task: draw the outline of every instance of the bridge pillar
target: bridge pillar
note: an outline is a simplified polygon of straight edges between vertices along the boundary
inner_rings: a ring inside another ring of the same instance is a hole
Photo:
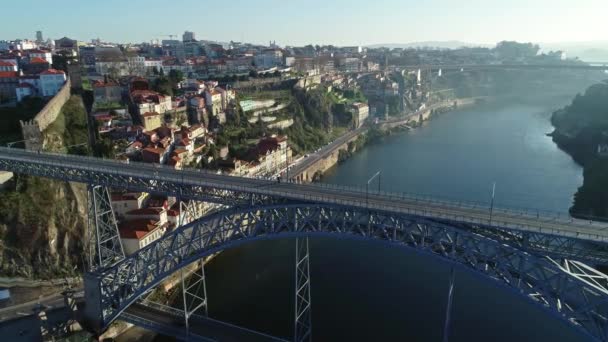
[[[89,186],[88,191],[88,219],[89,249],[88,253],[89,257],[89,271],[93,271],[99,268],[106,268],[123,259],[125,256],[118,231],[116,219],[110,201],[110,194],[107,188],[102,186]]]
[[[184,272],[182,267],[181,274],[181,280],[183,300],[185,325],[187,334],[189,334],[189,319],[194,313],[200,309],[204,309],[204,315],[208,317],[207,297],[205,277],[204,266],[204,260],[200,259],[200,269],[197,264],[197,270],[191,274],[189,279],[186,282]]]
[[[206,287],[206,281],[204,267],[204,259],[200,259],[200,269],[197,264],[195,271],[190,275],[188,280],[185,279],[187,275],[185,275],[183,267],[180,273],[183,301],[184,315],[186,329],[186,333],[189,334],[189,320],[190,316],[200,309],[204,307],[204,315],[208,316],[207,296]],[[180,200],[180,207],[179,226],[186,224],[198,219],[203,216],[199,203],[191,200],[186,204]]]
[[[302,239],[296,239],[296,253],[295,266],[296,270],[295,279],[295,319],[294,342],[303,342],[312,340],[311,335],[312,328],[311,319],[311,302],[310,283],[309,260],[309,239],[307,237]]]

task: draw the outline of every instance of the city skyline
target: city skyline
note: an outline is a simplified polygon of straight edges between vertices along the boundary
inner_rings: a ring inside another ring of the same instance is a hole
[[[122,43],[148,42],[155,39],[169,39],[169,35],[180,37],[185,30],[195,32],[198,39],[227,42],[232,40],[263,44],[273,41],[280,45],[332,44],[341,46],[354,45],[401,44],[424,41],[459,41],[474,44],[493,44],[502,40],[530,41],[540,43],[605,41],[606,37],[602,32],[602,16],[608,9],[607,2],[596,0],[582,0],[575,5],[563,0],[538,0],[530,1],[516,0],[507,2],[471,0],[457,6],[446,0],[433,0],[418,4],[412,1],[382,0],[371,3],[356,4],[341,0],[329,4],[318,0],[309,1],[306,6],[269,0],[258,1],[255,5],[241,1],[233,1],[229,4],[217,3],[212,4],[190,0],[182,1],[179,6],[168,7],[161,0],[148,0],[145,7],[135,3],[111,0],[100,3],[84,3],[71,0],[61,0],[61,4],[70,9],[65,15],[54,15],[37,0],[26,0],[14,4],[15,12],[28,13],[28,17],[36,23],[35,28],[19,25],[19,15],[5,19],[2,39],[34,39],[36,30],[43,30],[44,37],[56,39],[66,36],[83,41],[99,38],[103,41]],[[69,14],[71,21],[63,20]],[[287,15],[299,11],[297,16]]]

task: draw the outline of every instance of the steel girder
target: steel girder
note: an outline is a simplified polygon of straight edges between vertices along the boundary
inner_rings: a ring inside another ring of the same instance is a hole
[[[556,216],[547,217],[494,208],[494,218],[490,221],[488,208],[464,203],[421,198],[405,194],[370,192],[369,196],[360,189],[317,184],[303,185],[220,175],[198,170],[176,170],[162,166],[138,163],[122,163],[117,161],[94,158],[30,152],[13,149],[0,148],[0,170],[116,188],[173,196],[180,198],[243,207],[274,203],[299,203],[306,202],[357,207],[361,210],[383,210],[392,212],[396,215],[414,215],[436,220],[443,220],[469,227],[480,227],[487,230],[501,230],[507,232],[527,232],[539,249],[560,252],[563,246],[555,238],[560,235],[570,251],[579,246],[578,241],[591,241],[596,246],[608,244],[608,226],[595,222],[577,220]],[[591,256],[597,261],[608,263],[608,254],[604,252]],[[580,249],[567,257],[576,259],[582,254],[583,260],[590,253]],[[595,253],[598,248],[585,249]]]
[[[296,238],[295,245],[295,311],[294,342],[306,342],[312,341],[312,319],[311,296],[310,269],[309,237],[303,238]]]
[[[214,185],[189,184],[178,176],[171,178],[159,176],[167,169],[159,167],[155,174],[152,167],[144,165],[137,165],[142,170],[140,174],[117,173],[109,170],[98,169],[93,165],[86,165],[76,168],[72,164],[59,162],[53,165],[45,165],[37,164],[27,161],[20,161],[0,159],[0,170],[9,170],[16,173],[68,181],[103,186],[137,192],[146,192],[154,194],[174,196],[181,198],[228,205],[232,206],[239,205],[253,205],[280,201],[282,200],[265,195],[252,193],[245,188],[219,189]],[[201,172],[201,178],[207,173]]]
[[[516,230],[501,227],[470,224],[447,220],[434,220],[437,222],[473,232],[495,240],[501,241],[519,249],[542,256],[548,256],[558,258],[563,258],[576,260],[595,265],[608,265],[608,245],[603,243],[588,240],[584,240],[539,232]]]
[[[118,231],[117,222],[111,205],[109,192],[106,187],[98,186],[89,186],[88,191],[88,233],[89,237],[88,242],[89,270],[93,271],[99,268],[105,268],[125,258],[125,256]]]
[[[606,339],[608,324],[608,294],[565,272],[548,259],[539,257],[485,236],[420,217],[401,215],[377,211],[367,211],[349,207],[311,204],[255,207],[246,209],[237,208],[219,212],[179,228],[108,269],[89,275],[94,281],[85,282],[86,291],[100,296],[97,303],[87,303],[98,309],[97,314],[89,315],[91,319],[101,319],[95,326],[104,329],[142,295],[172,273],[204,256],[256,240],[289,237],[324,236],[373,240],[413,249],[423,254],[432,255],[485,276],[523,296],[579,328],[588,335],[598,339]]]

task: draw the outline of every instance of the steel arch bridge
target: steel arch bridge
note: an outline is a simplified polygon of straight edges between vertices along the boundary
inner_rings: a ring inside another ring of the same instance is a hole
[[[249,208],[233,208],[213,214],[181,227],[112,266],[86,275],[85,282],[87,300],[86,315],[98,330],[103,330],[127,308],[166,277],[205,256],[256,240],[321,236],[378,241],[415,250],[426,255],[431,255],[492,279],[497,284],[509,288],[576,327],[586,335],[601,340],[608,338],[608,291],[602,284],[565,272],[561,266],[550,258],[537,256],[498,240],[443,222],[439,222],[422,217],[375,210],[366,210],[336,205],[303,203],[298,204],[257,206]]]

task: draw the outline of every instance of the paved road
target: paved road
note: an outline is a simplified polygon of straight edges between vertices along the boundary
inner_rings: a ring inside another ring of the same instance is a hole
[[[483,224],[526,231],[541,232],[589,240],[608,242],[608,223],[585,221],[562,216],[534,215],[496,208],[491,213],[487,207],[479,207],[464,203],[415,198],[406,194],[370,192],[368,197],[363,189],[320,184],[298,184],[230,176],[191,170],[176,170],[151,164],[135,163],[126,164],[118,161],[67,155],[31,152],[18,149],[0,148],[0,169],[77,182],[90,182],[98,184],[109,184],[134,190],[148,192],[156,190],[158,181],[173,195],[179,194],[179,189],[185,187],[197,191],[192,197],[201,200],[210,200],[205,189],[225,190],[297,201],[344,205],[365,209],[373,209],[396,213],[412,214],[433,219],[443,219],[466,223]]]
[[[596,70],[601,71],[608,70],[608,66],[604,65],[569,64],[428,64],[426,65],[417,65],[397,66],[397,69],[401,69],[414,70],[418,69],[427,70],[431,69],[432,70],[458,70],[462,69],[467,70],[477,70],[510,69],[563,69],[586,70]]]
[[[0,309],[0,321],[3,321],[19,317],[28,316],[34,314],[34,309],[40,304],[49,309],[60,308],[64,307],[64,301],[62,293],[59,293],[48,296],[39,299],[16,305]]]

